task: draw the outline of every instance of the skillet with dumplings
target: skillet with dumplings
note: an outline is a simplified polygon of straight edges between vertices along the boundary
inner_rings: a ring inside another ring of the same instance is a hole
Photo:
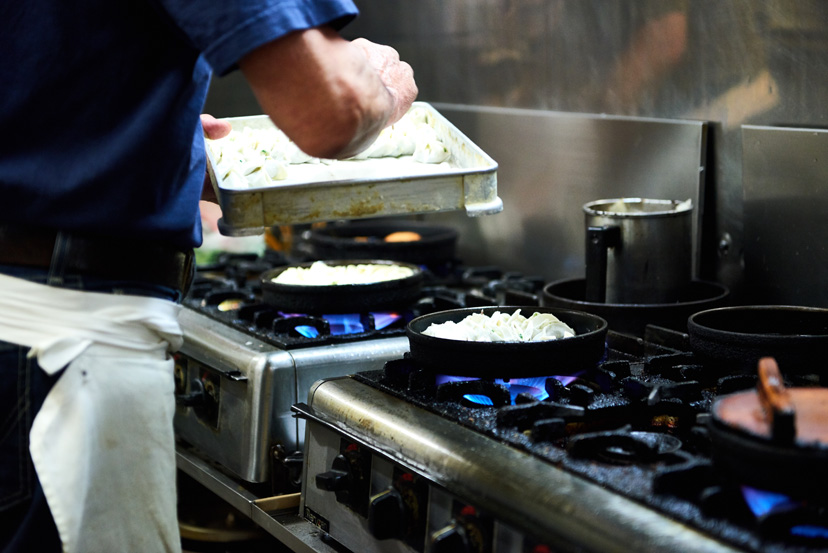
[[[292,268],[309,268],[313,263],[305,263],[280,267],[261,274],[262,297],[264,302],[283,311],[312,314],[327,313],[353,313],[402,308],[419,298],[424,278],[422,270],[417,266],[412,264],[388,260],[336,260],[324,262],[327,266],[336,267],[352,265],[373,265],[405,267],[411,270],[411,274],[405,277],[361,284],[332,284],[310,285],[290,284],[273,281],[283,272]]]
[[[571,374],[594,367],[604,358],[606,349],[607,322],[602,318],[588,313],[558,308],[549,308],[533,306],[492,306],[447,310],[418,317],[408,323],[406,330],[410,346],[410,356],[422,369],[441,374],[487,378],[517,378]],[[490,316],[497,311],[510,314],[519,309],[524,317],[529,317],[535,312],[551,314],[575,330],[575,336],[536,342],[486,342],[458,340],[425,335],[424,331],[433,324],[451,321],[457,323],[475,312]]]

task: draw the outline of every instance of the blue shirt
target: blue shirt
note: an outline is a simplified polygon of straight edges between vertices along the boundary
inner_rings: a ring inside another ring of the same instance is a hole
[[[205,171],[204,143],[199,119],[212,72],[221,75],[233,70],[242,55],[289,32],[328,23],[341,27],[358,13],[351,0],[238,0],[217,2],[196,0],[0,0],[0,224],[23,223],[77,232],[159,240],[185,248],[200,245],[201,233],[198,205]]]

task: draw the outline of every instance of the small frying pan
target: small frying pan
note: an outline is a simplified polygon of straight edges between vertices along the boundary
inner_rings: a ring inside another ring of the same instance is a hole
[[[286,270],[293,267],[310,268],[311,262],[277,268],[263,273],[261,277],[262,298],[265,303],[286,312],[315,314],[324,313],[358,313],[377,310],[402,308],[419,298],[424,277],[421,269],[415,265],[406,263],[386,260],[339,260],[324,262],[331,267],[361,264],[396,266],[408,267],[413,271],[412,275],[405,278],[362,284],[322,285],[296,285],[273,282],[273,279]]]
[[[608,323],[600,317],[579,311],[531,306],[492,306],[443,311],[422,316],[410,321],[406,330],[410,345],[410,355],[423,369],[443,374],[484,378],[509,378],[571,374],[595,366],[604,356]],[[575,336],[556,340],[537,342],[482,342],[455,340],[429,336],[422,333],[432,324],[450,321],[457,323],[475,312],[490,316],[497,311],[510,314],[519,309],[526,318],[535,312],[552,314],[575,330]]]
[[[687,328],[691,348],[705,361],[717,365],[722,365],[735,372],[753,373],[760,358],[774,357],[786,374],[821,374],[825,372],[828,355],[828,309],[794,306],[758,305],[715,308],[698,312],[688,317]]]
[[[315,256],[321,259],[383,259],[399,261],[421,265],[444,262],[454,259],[458,233],[454,228],[429,224],[417,221],[395,222],[356,221],[338,225],[333,225],[310,231],[308,241]],[[401,241],[388,241],[389,237],[398,233],[404,233],[418,238]]]
[[[798,498],[824,498],[828,492],[828,481],[825,477],[825,471],[828,466],[828,388],[786,388],[775,359],[768,357],[758,361],[759,382],[756,390],[736,393],[719,398],[713,403],[709,427],[715,461],[742,483],[766,490],[779,492]]]

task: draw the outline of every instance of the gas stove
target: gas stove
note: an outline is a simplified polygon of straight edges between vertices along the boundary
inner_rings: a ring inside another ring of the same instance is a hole
[[[605,358],[592,369],[574,372],[558,366],[549,377],[510,380],[458,378],[423,369],[407,354],[385,363],[384,368],[321,381],[312,388],[308,402],[293,408],[307,423],[301,513],[329,536],[352,551],[414,552],[691,551],[812,552],[828,548],[828,520],[825,503],[802,501],[740,483],[737,476],[724,473],[714,461],[707,423],[712,403],[720,395],[755,386],[756,376],[723,373],[700,362],[689,348],[687,334],[649,325],[643,338],[609,332]],[[798,376],[797,386],[817,385],[818,377]]]
[[[305,432],[303,419],[292,416],[291,405],[305,400],[312,384],[320,379],[382,369],[385,362],[402,357],[409,347],[405,332],[407,322],[422,314],[452,308],[493,304],[503,300],[506,294],[528,294],[536,300],[544,283],[540,278],[505,272],[493,267],[466,267],[452,259],[430,266],[422,265],[426,280],[419,299],[392,311],[352,313],[307,314],[288,313],[262,300],[260,276],[269,269],[288,264],[288,259],[273,250],[264,255],[225,254],[215,264],[200,266],[179,318],[184,334],[184,345],[176,355],[175,369],[177,406],[174,422],[178,442],[245,483],[261,484],[273,493],[298,492]]]
[[[186,340],[176,360],[178,406],[175,420],[180,465],[297,551],[430,552],[661,551],[813,552],[827,548],[826,507],[821,501],[805,502],[743,484],[715,464],[707,423],[716,397],[756,386],[756,377],[706,365],[692,352],[687,334],[650,324],[640,336],[609,331],[604,358],[592,368],[554,367],[546,377],[514,380],[461,378],[420,368],[410,355],[405,325],[416,316],[458,308],[498,305],[539,306],[544,280],[491,267],[466,267],[455,261],[428,268],[421,298],[392,312],[323,315],[283,313],[262,301],[258,276],[288,261],[278,256],[226,256],[214,265],[201,268],[180,317]],[[802,373],[790,383],[796,386],[825,386],[824,378]],[[282,505],[281,514],[263,511],[265,505]]]

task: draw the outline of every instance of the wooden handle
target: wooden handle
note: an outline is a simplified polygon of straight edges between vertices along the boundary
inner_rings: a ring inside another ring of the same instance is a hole
[[[771,430],[771,439],[776,442],[792,444],[796,438],[795,415],[795,410],[790,394],[785,386],[776,361],[771,356],[760,359],[758,366],[759,379],[758,384],[758,393],[766,418]]]

